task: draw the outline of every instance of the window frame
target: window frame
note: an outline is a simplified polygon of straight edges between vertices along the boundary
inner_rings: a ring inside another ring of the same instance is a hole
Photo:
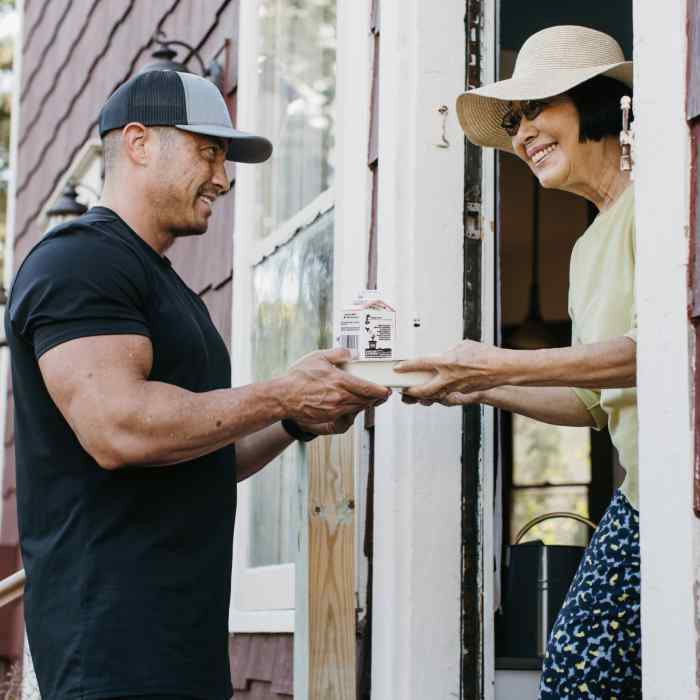
[[[253,276],[255,266],[274,254],[275,250],[302,234],[317,218],[335,209],[335,191],[332,185],[263,238],[256,237],[255,214],[257,185],[254,167],[237,166],[234,238],[232,328],[232,386],[241,386],[252,381]],[[295,628],[295,589],[296,565],[292,563],[254,567],[250,566],[250,511],[252,504],[251,480],[246,480],[238,484],[238,501],[234,542],[231,603],[229,617],[229,631],[234,632],[293,632]],[[258,82],[257,61],[260,39],[258,12],[260,0],[242,0],[240,7],[239,81],[238,90],[238,128],[250,131],[256,131],[258,111]],[[304,447],[297,445],[289,448],[299,450],[299,459],[304,460]],[[336,117],[336,134],[341,126]],[[333,242],[338,243],[337,226]],[[340,21],[336,24],[339,37]],[[334,273],[336,268],[334,252]]]

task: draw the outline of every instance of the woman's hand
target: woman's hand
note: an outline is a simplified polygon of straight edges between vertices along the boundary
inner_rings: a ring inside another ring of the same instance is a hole
[[[442,355],[415,359],[402,362],[394,369],[398,372],[423,371],[433,371],[437,375],[431,380],[421,385],[404,390],[404,396],[423,401],[444,403],[448,405],[465,405],[462,397],[501,385],[500,370],[504,363],[506,351],[501,348],[470,340],[465,340],[455,346]],[[457,394],[460,398],[453,397],[449,400],[459,403],[445,403],[450,396]]]
[[[484,403],[485,394],[482,392],[474,392],[467,394],[456,392],[450,393],[444,399],[437,401],[426,399],[417,399],[410,396],[405,392],[409,391],[405,389],[402,393],[402,402],[408,404],[414,404],[418,403],[424,406],[431,406],[435,404],[439,404],[448,407],[470,405]]]

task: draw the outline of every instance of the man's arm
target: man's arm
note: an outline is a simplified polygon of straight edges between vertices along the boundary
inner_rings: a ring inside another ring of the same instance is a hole
[[[285,450],[294,440],[279,422],[269,427],[245,437],[236,442],[236,456],[237,480],[241,481],[255,474]],[[305,431],[319,435],[339,434],[347,431],[353,424],[358,412],[354,412],[341,416],[337,420],[316,424],[308,424],[300,423],[300,427]]]
[[[288,418],[307,424],[331,421],[351,412],[361,410],[387,397],[388,390],[352,377],[334,366],[349,359],[349,352],[340,350],[312,353],[279,378],[238,388],[196,393],[169,384],[148,380],[152,365],[152,345],[145,336],[118,335],[80,338],[58,345],[40,357],[39,366],[49,393],[85,450],[105,469],[116,469],[125,466],[165,466],[197,458]]]
[[[457,392],[467,394],[503,386],[575,387],[600,389],[634,387],[636,382],[636,342],[625,336],[606,341],[563,348],[540,350],[510,350],[468,340],[459,344],[441,356],[421,358],[401,363],[396,371],[433,370],[436,376],[428,383],[406,390],[406,395],[419,399],[441,400],[451,393]]]

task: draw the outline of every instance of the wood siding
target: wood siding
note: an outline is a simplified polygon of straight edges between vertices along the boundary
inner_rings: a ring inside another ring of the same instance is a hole
[[[98,112],[110,93],[152,59],[151,37],[161,29],[169,38],[187,42],[199,52],[206,66],[215,55],[225,69],[223,91],[235,121],[236,106],[239,0],[149,0],[25,0],[22,66],[14,260],[15,271],[45,231],[41,213],[78,152],[88,140],[97,136]],[[193,290],[201,296],[229,348],[231,333],[233,228],[235,169],[230,163],[227,167],[233,190],[218,202],[206,236],[179,240],[168,253],[175,269]],[[275,644],[269,644],[269,635],[243,635],[231,640],[232,665],[237,697],[274,698],[292,694],[291,635],[275,635]],[[4,452],[3,516],[0,531],[0,576],[9,575],[8,566],[19,567],[15,485],[12,391],[10,387]],[[13,657],[21,654],[21,634],[9,638],[12,648],[0,647],[0,656]],[[269,672],[246,675],[255,668],[273,669]],[[187,63],[193,71],[199,71],[196,59]],[[4,546],[16,554],[2,558]],[[179,60],[191,59],[181,48]],[[238,654],[243,654],[245,664],[239,663]]]
[[[229,647],[235,700],[280,700],[293,695],[293,644],[291,635],[279,634],[256,635],[252,634],[240,634],[231,638]]]

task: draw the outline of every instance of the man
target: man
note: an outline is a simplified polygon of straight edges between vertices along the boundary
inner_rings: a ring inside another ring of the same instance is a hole
[[[350,377],[335,366],[349,358],[344,350],[312,353],[281,377],[232,390],[228,353],[201,300],[177,276],[164,254],[178,237],[205,234],[215,200],[229,189],[225,159],[258,163],[271,155],[267,140],[234,130],[219,90],[202,78],[173,72],[150,72],[133,78],[109,98],[100,115],[106,170],[102,204],[76,220],[55,228],[31,251],[18,272],[9,301],[6,329],[12,355],[16,426],[18,502],[23,559],[27,574],[25,613],[30,644],[43,700],[85,699],[151,696],[224,700],[232,695],[227,654],[229,593],[236,482],[257,472],[293,441],[345,430],[358,412],[386,399],[389,390]]]

